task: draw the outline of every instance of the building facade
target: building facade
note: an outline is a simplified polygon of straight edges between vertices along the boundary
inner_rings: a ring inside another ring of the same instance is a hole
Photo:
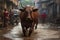
[[[47,4],[49,0],[40,0],[37,2],[39,5],[39,11],[41,15],[43,12],[46,12],[46,15],[48,13]]]
[[[59,17],[60,15],[60,0],[57,0],[55,1],[57,5],[57,17]]]
[[[6,8],[9,10],[13,8],[16,8],[18,5],[18,0],[0,0],[0,8],[2,11],[5,7]]]

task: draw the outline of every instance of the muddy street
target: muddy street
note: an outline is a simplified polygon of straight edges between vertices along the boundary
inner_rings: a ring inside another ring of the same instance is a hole
[[[0,40],[60,40],[60,29],[56,28],[49,28],[50,26],[46,24],[44,26],[40,24],[38,24],[38,26],[37,30],[34,30],[34,31],[31,36],[32,37],[23,37],[21,26],[20,22],[19,25],[14,27],[11,29],[9,29],[11,30],[6,33],[0,36]]]

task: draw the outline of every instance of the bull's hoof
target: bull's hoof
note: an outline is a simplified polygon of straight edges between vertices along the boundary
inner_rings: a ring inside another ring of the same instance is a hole
[[[32,31],[28,33],[30,34],[28,36],[30,37],[32,33]]]
[[[28,35],[29,38],[31,35]]]
[[[25,37],[26,37],[26,35],[22,35]]]
[[[29,35],[25,34],[22,36],[26,37]]]

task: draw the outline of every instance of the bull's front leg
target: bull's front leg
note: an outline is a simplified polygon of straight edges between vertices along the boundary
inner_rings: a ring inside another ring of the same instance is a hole
[[[31,36],[31,35],[34,30],[34,23],[32,23],[32,24],[29,31],[29,36]]]
[[[26,30],[24,25],[22,24],[24,23],[21,23],[23,35],[26,36]]]
[[[22,27],[23,35],[26,36],[26,31],[24,27]]]

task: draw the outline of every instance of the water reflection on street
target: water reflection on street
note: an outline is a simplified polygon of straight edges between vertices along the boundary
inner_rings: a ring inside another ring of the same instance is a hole
[[[39,29],[35,30],[34,31],[31,36],[32,37],[23,37],[21,26],[20,22],[19,25],[14,27],[14,28],[10,30],[12,31],[10,31],[5,34],[1,35],[0,39],[3,40],[60,40],[60,29],[54,28],[49,29],[48,27],[50,26],[46,24],[43,26],[40,24],[39,23],[38,28]]]

